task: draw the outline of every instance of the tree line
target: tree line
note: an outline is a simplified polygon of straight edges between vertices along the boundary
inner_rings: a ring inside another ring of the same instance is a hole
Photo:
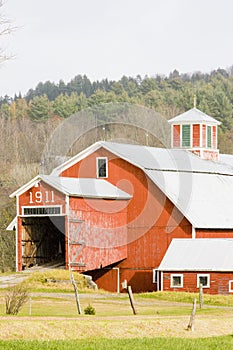
[[[194,93],[197,97],[197,107],[206,113],[216,118],[222,122],[221,128],[223,132],[230,131],[233,127],[233,111],[232,107],[233,97],[233,66],[228,69],[217,69],[208,74],[199,72],[191,74],[181,74],[176,70],[166,76],[157,75],[153,77],[146,76],[143,78],[139,75],[134,78],[124,76],[118,81],[112,81],[107,79],[91,82],[89,78],[85,75],[78,75],[66,84],[61,79],[58,84],[48,81],[44,83],[40,82],[35,89],[30,89],[24,97],[20,93],[12,98],[5,96],[0,98],[0,117],[13,118],[23,118],[27,117],[37,121],[43,121],[55,116],[66,118],[76,112],[101,103],[116,102],[126,102],[140,104],[154,109],[169,118],[192,107]]]

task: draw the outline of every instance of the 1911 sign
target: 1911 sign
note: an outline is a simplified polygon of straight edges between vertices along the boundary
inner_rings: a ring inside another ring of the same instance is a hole
[[[30,192],[29,193],[29,202],[30,204],[41,203],[54,203],[54,191],[43,191],[45,192],[38,191],[34,192],[36,193]]]

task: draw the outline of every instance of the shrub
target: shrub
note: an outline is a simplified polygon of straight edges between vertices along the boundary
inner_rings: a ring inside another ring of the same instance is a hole
[[[84,310],[84,314],[91,315],[95,315],[96,312],[94,307],[92,307],[89,303],[88,305]]]
[[[5,296],[6,310],[6,314],[16,315],[27,301],[29,296],[28,289],[24,287],[21,285],[16,285],[8,290]]]

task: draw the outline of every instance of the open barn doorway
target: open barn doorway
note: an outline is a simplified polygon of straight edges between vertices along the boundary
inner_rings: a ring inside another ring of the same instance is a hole
[[[65,264],[65,216],[53,216],[51,217],[26,217],[22,218],[22,268],[25,269],[34,266],[39,266],[50,263],[58,266]]]

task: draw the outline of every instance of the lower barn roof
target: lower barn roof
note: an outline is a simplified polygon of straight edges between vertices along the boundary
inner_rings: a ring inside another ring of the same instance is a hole
[[[37,184],[41,181],[43,182],[64,194],[69,196],[91,198],[116,199],[123,199],[129,200],[132,196],[125,192],[121,190],[107,181],[103,179],[85,178],[78,178],[60,177],[48,175],[38,175],[27,183],[21,187],[16,191],[10,195],[11,198],[20,195],[29,189]]]
[[[211,239],[173,239],[158,269],[161,271],[221,271],[228,271],[233,273],[233,239]]]

